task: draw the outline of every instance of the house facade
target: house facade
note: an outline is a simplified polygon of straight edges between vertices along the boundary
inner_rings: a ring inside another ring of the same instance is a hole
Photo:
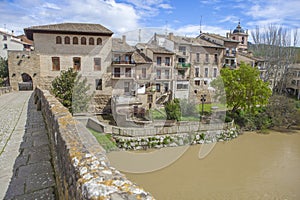
[[[0,57],[8,59],[8,51],[17,51],[30,50],[31,44],[23,41],[19,38],[15,36],[14,36],[13,32],[11,33],[0,31]]]

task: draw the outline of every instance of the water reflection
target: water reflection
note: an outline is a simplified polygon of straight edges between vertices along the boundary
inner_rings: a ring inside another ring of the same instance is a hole
[[[158,200],[175,199],[252,199],[300,199],[300,132],[293,134],[274,133],[263,135],[252,133],[247,133],[230,142],[218,143],[205,159],[198,159],[199,145],[192,146],[175,162],[166,168],[151,173],[135,174],[126,173],[128,178],[137,183],[155,196]]]

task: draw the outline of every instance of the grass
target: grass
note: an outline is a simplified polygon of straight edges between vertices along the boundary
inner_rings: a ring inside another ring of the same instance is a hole
[[[117,148],[115,141],[114,143],[112,137],[110,134],[107,134],[101,133],[89,128],[89,130],[94,136],[97,140],[100,145],[107,151],[111,151],[117,149]]]

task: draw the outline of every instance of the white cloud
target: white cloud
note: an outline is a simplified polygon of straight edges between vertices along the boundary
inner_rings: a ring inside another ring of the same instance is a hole
[[[171,13],[173,8],[168,2],[170,0],[124,0],[122,4],[116,0],[75,0],[77,1],[67,0],[56,1],[54,0],[22,0],[21,4],[19,0],[13,1],[0,1],[0,24],[7,24],[7,28],[10,30],[14,30],[18,34],[23,34],[23,28],[31,26],[67,22],[77,22],[98,23],[103,25],[115,32],[122,32],[136,29],[143,26],[143,23],[149,19],[158,15],[161,11],[165,10],[166,12]]]
[[[238,17],[232,15],[228,15],[230,16],[227,16],[223,19],[219,20],[220,23],[229,22],[233,23],[237,23],[239,21]]]
[[[159,4],[158,8],[159,7],[165,9],[173,9],[173,7],[169,4]]]
[[[295,26],[294,21],[298,21],[299,23],[300,17],[299,13],[300,1],[298,0],[288,0],[290,1],[284,0],[272,0],[268,1],[256,0],[252,6],[250,6],[246,12],[246,14],[254,19],[253,25],[254,24],[260,25],[264,25],[267,23],[285,24],[286,25]]]

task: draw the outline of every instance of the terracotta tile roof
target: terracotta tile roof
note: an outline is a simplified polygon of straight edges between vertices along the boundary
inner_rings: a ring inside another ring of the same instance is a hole
[[[87,34],[91,35],[92,34],[99,34],[112,35],[113,33],[112,31],[103,26],[99,24],[78,23],[77,23],[62,23],[58,24],[52,24],[48,25],[34,26],[27,28],[23,29],[26,35],[29,39],[32,39],[33,32],[46,33],[60,33]]]
[[[209,33],[205,33],[202,35],[207,35],[215,38],[218,39],[228,42],[232,42],[239,43],[239,41],[235,40],[234,40],[230,38],[225,37],[218,34]]]
[[[122,39],[118,38],[112,38],[112,51],[119,52],[132,52],[132,54],[135,50],[134,48],[126,43],[126,40],[124,43]]]
[[[22,40],[21,41],[27,44],[32,45],[33,45],[33,41],[28,39],[25,35],[21,35],[16,37]]]
[[[134,63],[141,64],[152,63],[152,60],[143,53],[138,49],[136,49],[132,56],[134,61],[136,62]]]

